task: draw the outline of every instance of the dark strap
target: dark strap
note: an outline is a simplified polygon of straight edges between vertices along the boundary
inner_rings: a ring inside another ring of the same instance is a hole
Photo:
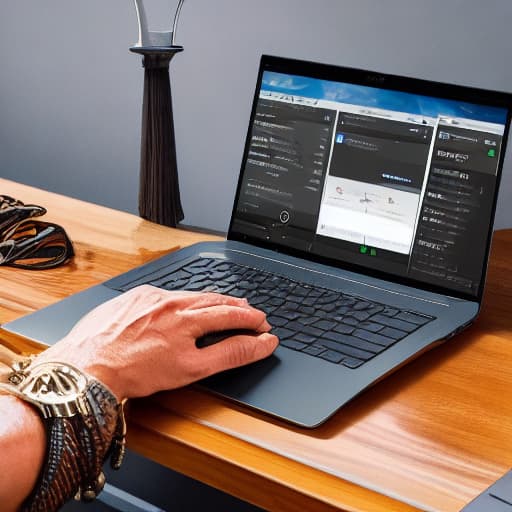
[[[22,512],[49,512],[57,510],[70,499],[75,496],[83,501],[92,501],[102,489],[105,481],[102,469],[104,462],[111,453],[111,447],[114,440],[118,443],[122,428],[119,422],[124,422],[120,405],[109,391],[96,380],[88,386],[85,395],[91,413],[85,416],[78,414],[69,418],[53,418],[43,419],[47,436],[47,446],[45,460],[36,485],[21,508]]]

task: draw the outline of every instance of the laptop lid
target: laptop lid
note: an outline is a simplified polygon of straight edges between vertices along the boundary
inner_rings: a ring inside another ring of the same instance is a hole
[[[262,56],[245,149],[228,238],[246,242],[309,259],[361,272],[427,290],[476,301],[481,299],[498,189],[510,119],[511,98],[508,94],[328,65],[268,56]]]

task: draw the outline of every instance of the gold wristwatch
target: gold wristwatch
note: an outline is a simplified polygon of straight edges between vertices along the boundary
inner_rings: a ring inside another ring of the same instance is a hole
[[[21,361],[13,365],[13,371],[9,377],[10,385],[0,385],[0,389],[4,389],[14,394],[20,398],[34,405],[41,411],[43,418],[61,418],[70,417],[80,414],[86,416],[92,414],[86,396],[86,391],[91,379],[78,369],[66,363],[56,362],[41,363],[32,366],[29,361]]]

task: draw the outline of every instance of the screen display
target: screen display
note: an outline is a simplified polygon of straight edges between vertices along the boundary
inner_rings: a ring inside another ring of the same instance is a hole
[[[496,191],[498,168],[507,118],[506,109],[379,88],[269,71],[263,71],[250,131],[231,231],[304,252],[361,266],[472,295],[479,293]]]

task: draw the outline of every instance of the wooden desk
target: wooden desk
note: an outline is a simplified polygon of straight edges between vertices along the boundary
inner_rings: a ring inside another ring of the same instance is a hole
[[[289,511],[355,510],[377,512],[425,510],[457,511],[512,467],[512,281],[511,269],[512,229],[495,233],[486,294],[481,316],[475,325],[446,344],[426,354],[360,396],[320,428],[308,432],[248,411],[193,387],[134,402],[129,423],[129,447],[165,465],[270,510]],[[31,272],[0,267],[0,323],[16,318],[154,258],[173,248],[214,237],[158,226],[131,215],[67,198],[0,179],[0,192],[48,207],[47,219],[64,225],[74,242],[77,255],[72,265],[49,271]],[[30,351],[32,343],[0,333],[3,343]]]

